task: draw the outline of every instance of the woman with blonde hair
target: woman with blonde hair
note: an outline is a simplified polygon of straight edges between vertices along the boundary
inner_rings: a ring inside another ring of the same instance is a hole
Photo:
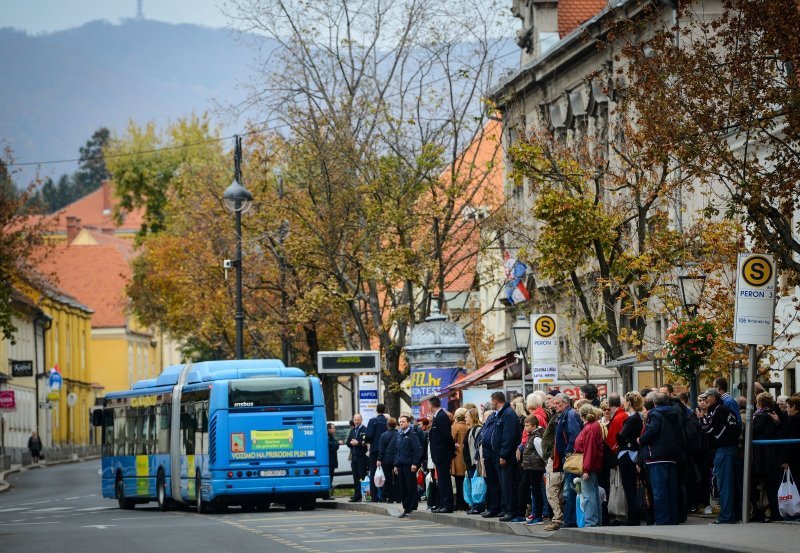
[[[627,505],[627,526],[639,526],[642,513],[638,510],[637,495],[638,488],[637,481],[637,463],[639,452],[639,447],[636,440],[641,434],[643,427],[643,399],[638,391],[630,391],[625,396],[625,406],[629,415],[617,435],[619,470]]]
[[[482,425],[477,407],[472,407],[467,410],[466,417],[466,422],[469,429],[465,437],[462,446],[463,457],[468,477],[470,481],[477,475],[483,477],[485,476],[481,466],[478,444],[478,439],[482,429]],[[482,513],[485,507],[485,502],[473,505],[473,507],[465,513],[475,515]],[[457,455],[462,454],[457,452]]]
[[[588,402],[580,407],[579,414],[584,422],[584,426],[575,441],[574,448],[575,453],[583,453],[581,492],[582,503],[586,527],[592,527],[599,526],[601,521],[601,508],[598,479],[603,468],[604,440],[604,433],[600,423],[603,413],[600,409],[596,408]]]
[[[451,431],[451,434],[455,444],[456,452],[451,462],[451,473],[455,479],[456,489],[456,499],[455,510],[467,510],[469,507],[464,500],[463,487],[464,478],[466,473],[466,466],[462,452],[463,443],[468,431],[468,426],[466,422],[467,409],[462,407],[456,410],[454,414],[454,420]]]

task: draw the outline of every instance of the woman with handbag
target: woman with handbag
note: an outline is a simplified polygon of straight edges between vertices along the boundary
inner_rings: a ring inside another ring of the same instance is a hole
[[[451,429],[451,433],[456,449],[455,454],[451,462],[451,473],[455,479],[456,493],[455,510],[461,510],[465,511],[470,508],[465,499],[463,489],[466,472],[466,465],[461,450],[461,448],[468,431],[468,426],[466,420],[467,409],[463,408],[458,408],[454,414],[454,421]]]
[[[581,497],[586,527],[592,527],[599,526],[601,522],[601,507],[599,489],[599,478],[603,468],[604,440],[604,433],[600,421],[604,413],[590,404],[585,404],[578,410],[584,425],[575,442],[574,454],[582,457],[581,470],[579,474],[582,474],[581,489]]]
[[[480,434],[482,430],[482,426],[477,408],[473,407],[468,409],[465,417],[465,421],[468,426],[468,430],[464,437],[461,453],[466,467],[466,479],[471,483],[476,476],[483,478],[484,476],[481,464],[480,453],[478,449],[478,443]],[[465,513],[469,515],[480,515],[485,509],[485,501],[476,501],[474,505]]]

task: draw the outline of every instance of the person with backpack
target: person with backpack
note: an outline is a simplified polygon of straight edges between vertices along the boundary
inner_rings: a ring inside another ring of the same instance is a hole
[[[545,471],[545,465],[542,455],[541,439],[543,434],[543,429],[539,424],[539,419],[534,415],[529,415],[524,421],[524,430],[527,435],[527,439],[524,445],[519,445],[522,449],[521,458],[522,473],[518,490],[518,505],[524,505],[528,500],[532,500],[531,509],[532,518],[526,522],[529,525],[542,523],[543,501],[541,482]]]

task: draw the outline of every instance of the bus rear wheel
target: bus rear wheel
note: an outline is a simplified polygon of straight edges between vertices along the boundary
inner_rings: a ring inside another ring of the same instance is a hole
[[[201,480],[200,476],[198,475],[195,482],[196,496],[196,512],[199,514],[204,514],[208,513],[208,509],[203,501],[202,497]]]
[[[119,509],[130,510],[136,506],[133,500],[126,498],[125,494],[123,481],[122,478],[118,478],[115,486]]]
[[[297,511],[299,510],[301,506],[299,501],[297,500],[289,500],[284,503],[284,504],[286,511]]]
[[[316,507],[316,498],[313,497],[302,500],[301,505],[302,510],[306,511],[310,511],[315,509]]]
[[[166,497],[166,481],[163,469],[159,469],[157,476],[156,484],[157,500],[158,509],[163,512],[166,512],[169,508],[169,501]]]

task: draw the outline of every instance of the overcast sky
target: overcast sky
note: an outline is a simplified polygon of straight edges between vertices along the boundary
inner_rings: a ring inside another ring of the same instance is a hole
[[[121,19],[135,17],[137,9],[137,0],[0,0],[2,11],[0,18],[0,27],[12,27],[32,33],[52,32],[76,27],[93,20],[102,19],[115,23]],[[221,7],[225,5],[225,0],[143,0],[143,13],[146,18],[171,23],[190,23],[212,27],[226,27],[227,19],[221,12]]]

